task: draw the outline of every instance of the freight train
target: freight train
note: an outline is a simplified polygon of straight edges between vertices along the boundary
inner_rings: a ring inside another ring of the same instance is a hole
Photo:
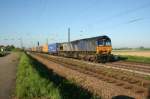
[[[51,44],[47,44],[43,46],[39,46],[31,49],[33,50],[31,51],[38,52],[42,52],[50,54],[55,55],[66,57],[79,59],[84,60],[95,62],[104,62],[102,63],[109,61],[113,60],[112,59],[112,55],[111,53],[112,49],[111,40],[108,36],[104,35],[105,36],[100,36],[89,38],[82,39],[78,40],[70,41],[72,42],[55,43]]]

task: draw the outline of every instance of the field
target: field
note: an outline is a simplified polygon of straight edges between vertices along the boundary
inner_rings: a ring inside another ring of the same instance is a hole
[[[51,70],[49,70],[42,64],[33,59],[25,54],[23,54],[20,61],[18,68],[16,86],[16,91],[14,97],[16,99],[95,99],[96,97],[89,92],[76,85],[71,81],[69,81],[64,78],[59,76]]]
[[[149,57],[150,57],[150,50],[113,50],[113,52],[112,53],[116,55],[125,55],[136,56]]]
[[[120,60],[129,61],[134,62],[149,63],[150,63],[150,50],[114,50],[112,53],[112,54],[120,56]]]

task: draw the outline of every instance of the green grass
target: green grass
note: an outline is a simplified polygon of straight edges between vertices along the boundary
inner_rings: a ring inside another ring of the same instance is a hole
[[[24,54],[23,54],[20,61],[18,68],[17,76],[16,87],[16,97],[20,99],[27,99],[40,98],[41,97],[45,98],[60,99],[60,94],[58,88],[54,87],[53,83],[52,83],[46,79],[41,78],[38,74],[38,73],[33,67],[31,63],[30,64],[31,60]]]
[[[123,60],[127,61],[136,62],[146,63],[150,63],[150,57],[148,57],[136,56],[124,55],[120,55],[120,59]]]
[[[101,97],[97,97],[92,94],[86,90],[81,88],[71,81],[66,80],[66,79],[62,77],[52,72],[54,71],[50,70],[43,65],[25,54],[22,54],[18,68],[16,84],[16,87],[15,98],[20,99],[98,99]]]
[[[10,51],[14,52],[23,52],[23,50],[19,48],[15,48]]]

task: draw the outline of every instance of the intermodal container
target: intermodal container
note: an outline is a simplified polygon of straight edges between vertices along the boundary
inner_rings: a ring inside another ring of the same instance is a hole
[[[52,43],[54,44],[49,44],[48,47],[48,52],[51,54],[57,54],[58,53],[58,49],[59,45],[58,43]]]
[[[44,44],[46,45],[43,45],[42,50],[42,52],[47,53],[48,53],[48,44]]]
[[[33,47],[32,50],[34,53],[36,51],[36,47]]]

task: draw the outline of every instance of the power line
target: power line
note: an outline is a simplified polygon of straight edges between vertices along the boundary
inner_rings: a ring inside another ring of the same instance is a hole
[[[140,21],[144,19],[142,18],[135,18],[137,19],[133,19],[127,22],[127,24],[134,23],[138,21]]]
[[[133,13],[142,9],[150,7],[150,3],[145,3],[147,4],[144,4],[138,7],[124,11],[115,15],[105,18],[101,20],[97,21],[93,24],[88,24],[88,27],[86,28],[92,27],[94,27],[92,26],[100,23],[109,21],[109,22],[114,19],[128,14]],[[129,22],[124,23],[120,23],[120,24],[124,24],[135,23],[135,22],[143,20],[145,18],[136,18],[138,19],[134,19],[127,21]],[[116,26],[119,27],[117,26],[121,26],[117,24]],[[109,28],[105,27],[103,28],[107,28],[107,29]],[[113,27],[115,26],[114,24]]]

